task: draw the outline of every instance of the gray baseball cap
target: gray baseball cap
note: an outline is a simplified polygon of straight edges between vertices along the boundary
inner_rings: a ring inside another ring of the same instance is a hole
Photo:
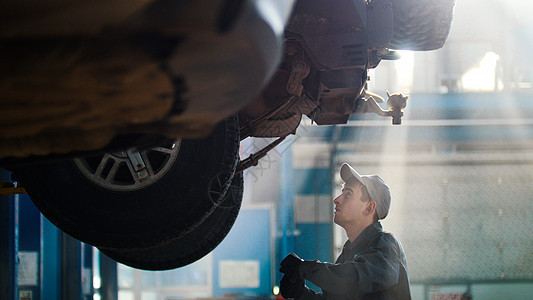
[[[384,219],[387,215],[389,211],[391,199],[390,190],[386,183],[377,175],[361,175],[356,171],[348,164],[344,163],[341,167],[340,171],[340,175],[343,181],[346,182],[353,178],[354,178],[366,187],[371,200],[376,202],[377,204],[376,208],[378,219]]]

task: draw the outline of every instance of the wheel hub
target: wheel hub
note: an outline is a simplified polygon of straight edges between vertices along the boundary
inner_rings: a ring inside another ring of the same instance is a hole
[[[74,162],[83,175],[92,182],[99,186],[109,190],[120,191],[135,191],[146,187],[156,182],[168,172],[176,159],[180,149],[181,141],[179,139],[165,145],[146,149],[139,151],[135,148],[107,153],[98,156],[81,158],[74,159]]]

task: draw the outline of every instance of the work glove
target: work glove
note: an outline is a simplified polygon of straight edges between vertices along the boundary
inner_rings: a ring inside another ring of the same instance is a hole
[[[293,281],[297,279],[295,278],[300,278],[300,273],[299,269],[301,264],[303,260],[293,253],[290,253],[289,255],[284,258],[280,264],[280,268],[279,271],[285,274],[290,276]]]
[[[281,280],[280,283],[280,291],[281,295],[285,298],[298,298],[302,296],[304,290],[305,282],[302,278],[298,276],[295,280],[293,280],[294,278],[286,274],[285,274]]]

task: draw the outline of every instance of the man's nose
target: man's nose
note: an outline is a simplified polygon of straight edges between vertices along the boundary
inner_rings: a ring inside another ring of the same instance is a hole
[[[333,199],[333,203],[335,204],[339,204],[339,201],[340,195],[338,196]]]

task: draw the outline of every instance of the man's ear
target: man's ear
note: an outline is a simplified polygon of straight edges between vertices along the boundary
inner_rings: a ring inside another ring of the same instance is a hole
[[[376,210],[376,202],[374,201],[369,201],[366,208],[365,208],[364,212],[367,214],[374,214],[374,213]]]

